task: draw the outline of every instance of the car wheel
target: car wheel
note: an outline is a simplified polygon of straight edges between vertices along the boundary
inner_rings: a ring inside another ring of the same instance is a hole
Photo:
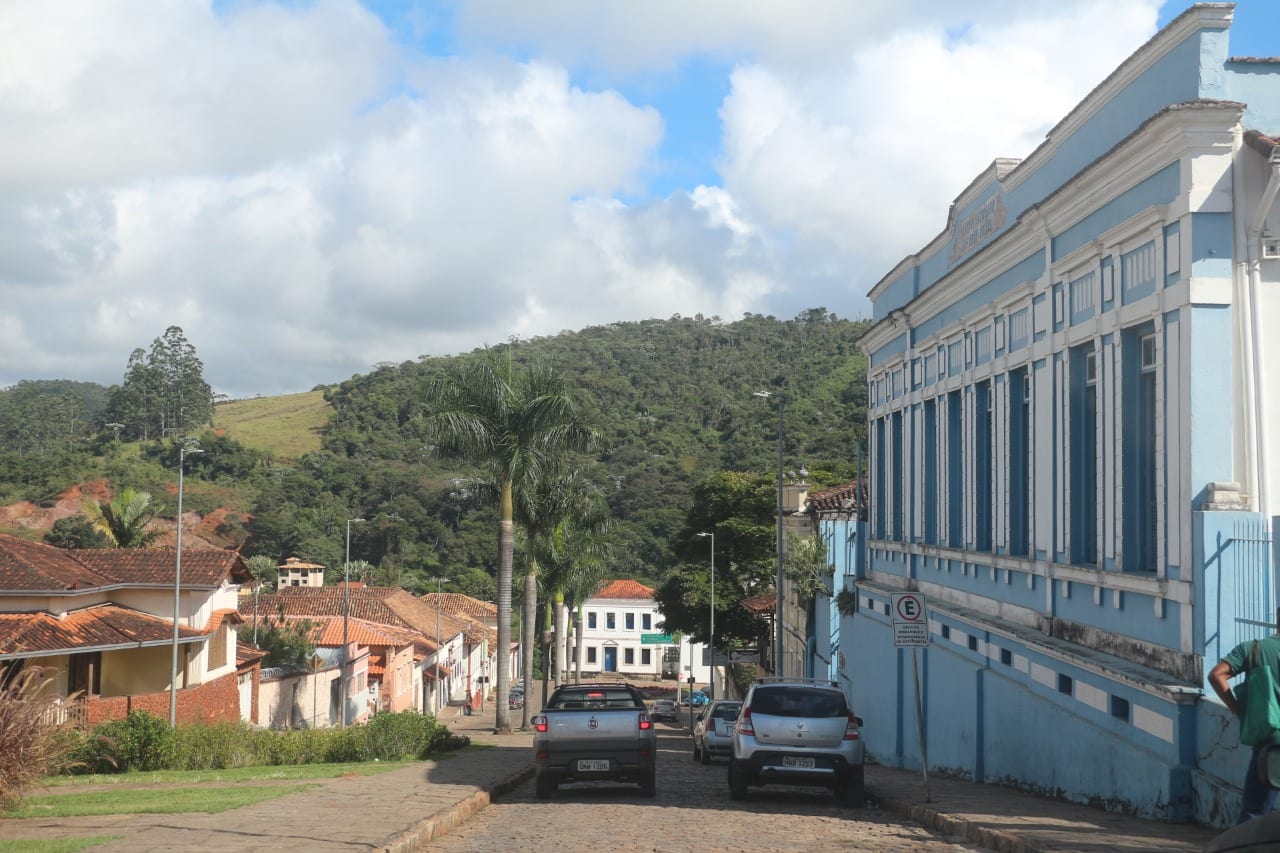
[[[739,771],[733,759],[730,759],[728,770],[728,781],[730,792],[730,796],[732,800],[742,800],[746,798],[748,791],[748,780],[746,774]]]
[[[653,798],[656,794],[656,768],[649,772],[640,785],[640,792],[642,797]]]
[[[865,804],[864,767],[860,765],[851,769],[847,778],[835,791],[837,798],[846,806],[852,808],[862,808]]]
[[[535,784],[536,790],[536,797],[539,799],[548,799],[558,790],[558,784],[554,779],[549,776],[540,774],[536,776]]]

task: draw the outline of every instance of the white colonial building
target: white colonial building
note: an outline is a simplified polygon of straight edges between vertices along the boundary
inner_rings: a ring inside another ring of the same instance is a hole
[[[710,677],[710,668],[707,664],[704,645],[691,643],[687,637],[667,637],[660,628],[663,618],[654,599],[654,590],[635,580],[610,580],[582,604],[583,624],[582,642],[578,658],[583,678],[609,673],[636,680],[686,679],[691,675],[699,686],[706,686]],[[571,650],[568,659],[573,661],[575,652]]]

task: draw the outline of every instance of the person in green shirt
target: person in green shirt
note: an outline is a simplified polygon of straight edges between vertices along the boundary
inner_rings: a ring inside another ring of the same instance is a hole
[[[1246,673],[1255,665],[1269,667],[1274,677],[1280,682],[1280,634],[1258,641],[1258,652],[1255,661],[1253,653],[1254,641],[1246,641],[1239,644],[1213,667],[1208,677],[1209,684],[1234,716],[1240,717],[1240,707],[1230,687],[1229,680],[1238,675]],[[1265,743],[1253,748],[1244,783],[1242,800],[1237,825],[1251,819],[1267,814],[1273,810],[1278,791],[1264,782],[1258,770],[1260,754],[1271,743]],[[1280,741],[1280,731],[1275,739]]]

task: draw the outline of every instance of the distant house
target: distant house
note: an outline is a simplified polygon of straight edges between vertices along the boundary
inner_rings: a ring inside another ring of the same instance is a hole
[[[324,565],[306,562],[297,557],[288,557],[283,564],[277,567],[277,585],[282,588],[290,586],[324,587]]]
[[[357,619],[379,626],[409,630],[414,633],[414,665],[418,675],[418,688],[412,706],[433,713],[451,702],[460,703],[466,699],[468,685],[464,673],[478,671],[491,643],[488,629],[481,623],[439,610],[400,588],[371,587],[353,583],[349,588],[283,587],[275,593],[240,601],[241,615],[246,619],[261,618],[275,614],[294,617],[348,617],[348,638],[353,662],[358,662],[361,644],[355,641],[351,626]],[[347,700],[351,705],[352,720],[367,714],[368,686],[352,676],[348,682]],[[368,680],[380,682],[386,670],[379,672],[378,655],[370,654]]]
[[[234,625],[241,621],[236,609],[239,585],[253,579],[238,553],[220,550],[183,550],[176,640],[174,633],[176,551],[167,548],[68,550],[0,534],[0,664],[12,673],[27,667],[44,667],[53,677],[49,692],[71,717],[88,724],[125,717],[132,710],[145,710],[168,718],[175,646],[178,656],[175,697],[179,722],[233,721],[241,717],[238,653]],[[254,667],[245,664],[251,680]]]
[[[615,673],[622,677],[660,679],[664,677],[685,680],[691,675],[697,683],[706,684],[711,675],[704,644],[691,644],[687,638],[668,638],[660,628],[663,618],[654,599],[654,589],[631,579],[607,580],[583,605],[583,632],[579,664],[584,677]],[[577,652],[571,648],[566,658],[574,662]]]
[[[486,643],[481,655],[467,655],[467,670],[457,674],[468,687],[466,691],[476,708],[481,707],[496,674],[496,654],[497,608],[495,604],[477,599],[460,593],[430,593],[420,596],[420,600],[433,609],[438,605],[444,614],[482,625],[485,630]],[[517,644],[507,651],[511,658],[511,674],[519,673]]]

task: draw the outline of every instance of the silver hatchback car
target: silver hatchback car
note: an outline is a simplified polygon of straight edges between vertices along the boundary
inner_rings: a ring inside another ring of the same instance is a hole
[[[864,777],[865,747],[858,732],[862,722],[850,709],[843,693],[833,681],[791,678],[762,678],[750,687],[733,731],[728,777],[731,799],[743,799],[751,786],[774,784],[828,786],[846,805],[861,806],[864,802]]]
[[[732,730],[742,705],[739,701],[716,700],[711,702],[697,717],[697,722],[693,731],[693,759],[708,764],[713,756],[728,756],[731,750],[731,740]]]

